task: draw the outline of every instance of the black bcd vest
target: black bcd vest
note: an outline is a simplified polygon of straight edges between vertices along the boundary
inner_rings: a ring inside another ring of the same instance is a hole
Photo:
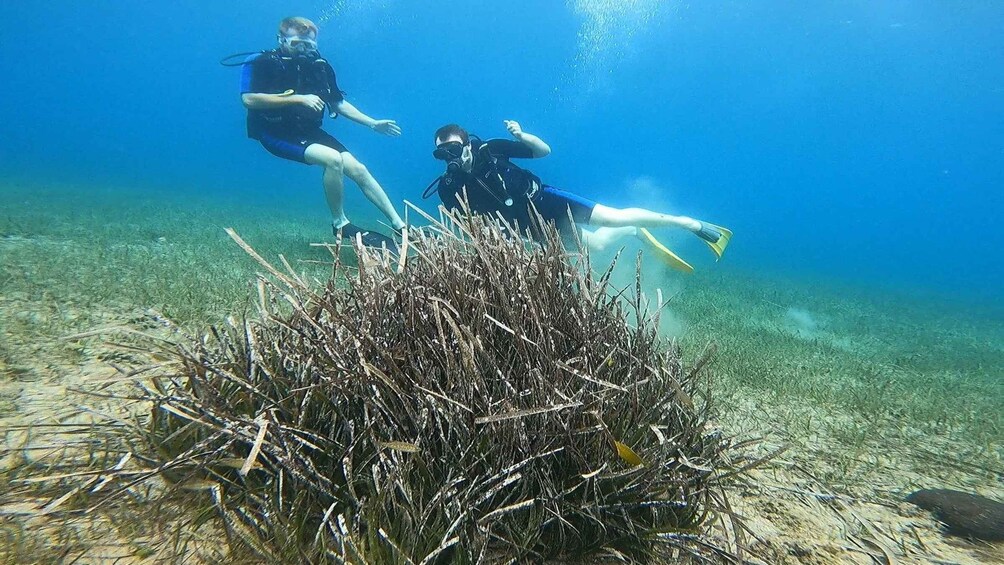
[[[250,64],[255,65],[253,73],[264,73],[263,80],[260,85],[265,94],[281,94],[291,89],[298,95],[317,95],[328,105],[328,112],[332,112],[343,98],[337,86],[333,69],[323,57],[285,56],[277,50],[271,50],[263,53]],[[318,128],[322,125],[324,113],[314,111],[299,104],[285,107],[248,111],[248,136],[256,138],[268,130],[302,130]]]

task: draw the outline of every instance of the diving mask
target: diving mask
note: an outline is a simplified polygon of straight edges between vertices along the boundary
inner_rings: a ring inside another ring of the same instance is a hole
[[[463,169],[464,155],[466,147],[464,144],[458,141],[454,141],[441,144],[434,150],[433,155],[436,159],[447,162],[447,170],[450,172],[455,172]]]
[[[454,141],[441,144],[434,150],[433,157],[439,160],[446,161],[451,161],[461,159],[463,154],[464,144],[458,141]]]
[[[279,34],[278,39],[281,46],[296,54],[305,55],[318,52],[316,38],[309,36],[301,36],[297,35],[289,36],[283,34]]]

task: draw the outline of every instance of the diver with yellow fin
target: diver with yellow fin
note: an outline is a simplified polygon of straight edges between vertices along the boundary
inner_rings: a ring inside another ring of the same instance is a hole
[[[512,163],[511,159],[541,158],[550,154],[550,147],[538,137],[522,130],[520,123],[506,120],[505,125],[513,140],[497,139],[483,141],[456,124],[444,125],[434,135],[436,148],[432,156],[446,163],[446,171],[430,185],[422,197],[427,197],[436,191],[446,209],[459,209],[464,199],[472,212],[493,216],[530,233],[531,237],[539,236],[533,214],[534,209],[545,222],[553,222],[560,233],[567,236],[578,230],[583,241],[591,250],[602,250],[625,236],[637,236],[664,263],[674,269],[687,273],[693,272],[693,267],[656,239],[648,228],[676,227],[690,231],[706,242],[719,260],[732,236],[732,232],[726,228],[684,216],[675,216],[640,208],[613,208],[542,183],[535,174]],[[581,227],[588,226],[596,229],[588,230]]]

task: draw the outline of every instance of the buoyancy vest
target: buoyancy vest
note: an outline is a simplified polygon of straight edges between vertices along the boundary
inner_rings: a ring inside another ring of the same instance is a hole
[[[252,85],[257,93],[280,94],[290,90],[299,95],[317,95],[327,104],[329,113],[334,111],[340,101],[344,99],[343,94],[338,88],[334,71],[329,63],[321,57],[288,56],[277,50],[264,52],[246,63],[252,65]],[[256,110],[249,109],[247,123],[249,137],[258,138],[266,131],[283,131],[319,128],[323,122],[324,114],[301,105],[291,105],[282,107]]]
[[[539,177],[533,173],[512,163],[508,157],[491,154],[489,145],[476,136],[471,136],[470,140],[475,156],[471,172],[458,171],[446,173],[440,182],[439,189],[441,197],[444,201],[454,198],[461,200],[465,190],[473,212],[490,213],[500,210],[504,215],[508,209],[521,216],[529,203],[539,192],[543,185]]]

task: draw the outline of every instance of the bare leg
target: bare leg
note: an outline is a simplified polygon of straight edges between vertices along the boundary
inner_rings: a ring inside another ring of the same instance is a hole
[[[344,173],[359,186],[363,193],[388,219],[393,229],[401,229],[406,225],[397,212],[384,190],[364,165],[348,152],[342,152],[341,156],[344,167]]]
[[[630,226],[625,227],[613,228],[602,227],[593,231],[582,229],[581,232],[583,242],[591,251],[602,252],[618,241],[627,236],[637,236],[637,228]]]
[[[697,220],[683,216],[674,216],[655,212],[640,208],[627,208],[623,209],[613,208],[597,204],[594,209],[589,221],[589,225],[605,227],[621,227],[630,226],[655,228],[660,227],[678,227],[693,232],[701,231],[702,224]]]
[[[596,241],[590,243],[590,247],[597,246],[601,248],[609,244],[613,238],[632,233],[659,253],[660,258],[673,268],[689,273],[693,271],[693,267],[659,242],[644,228],[675,227],[685,229],[695,234],[706,242],[717,258],[721,257],[732,235],[731,230],[683,216],[674,216],[640,208],[617,209],[597,204],[588,222],[592,226],[602,226],[590,237]],[[613,231],[601,234],[604,229]]]
[[[324,167],[323,182],[326,199],[333,218],[333,227],[339,228],[349,223],[344,211],[343,157],[337,150],[318,144],[310,144],[305,151],[305,160],[312,165],[318,165]]]

